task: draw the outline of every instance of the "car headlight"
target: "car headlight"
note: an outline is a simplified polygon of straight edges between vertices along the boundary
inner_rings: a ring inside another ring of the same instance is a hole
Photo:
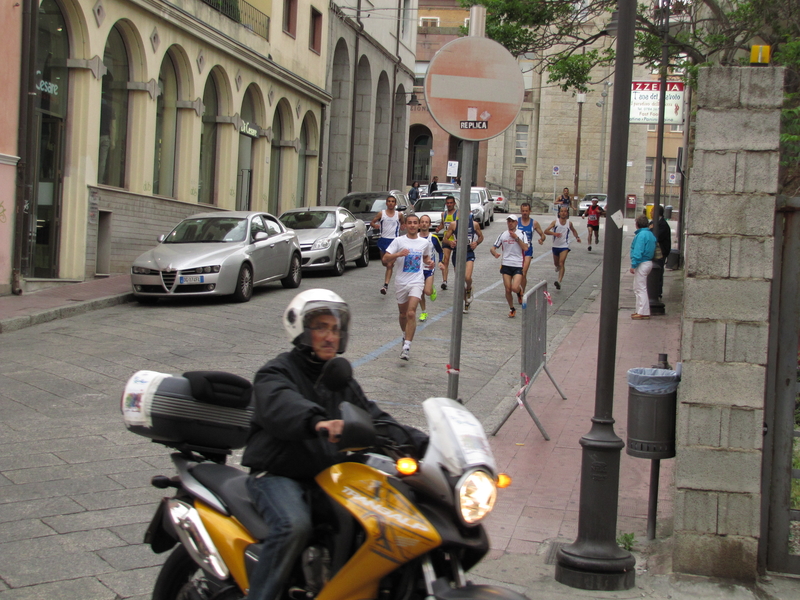
[[[326,249],[330,247],[332,242],[331,238],[320,238],[315,241],[312,246],[311,250],[322,250]]]
[[[132,274],[141,274],[143,275],[158,274],[158,271],[155,271],[147,267],[143,267],[133,266],[132,269]]]
[[[456,487],[456,503],[460,517],[465,524],[470,525],[476,524],[492,511],[497,496],[495,480],[483,470],[474,470],[464,475],[459,481]]]
[[[471,211],[473,215],[476,215],[480,213],[481,209],[479,208],[475,208]]]
[[[195,273],[199,274],[206,273],[218,273],[220,270],[220,265],[214,265],[212,266],[198,267],[194,269],[184,270],[183,273]]]

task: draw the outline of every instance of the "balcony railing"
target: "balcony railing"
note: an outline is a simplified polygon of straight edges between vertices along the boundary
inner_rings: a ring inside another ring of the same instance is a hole
[[[263,38],[269,41],[269,34],[270,18],[266,15],[244,0],[202,0],[203,2],[232,20],[241,24]]]

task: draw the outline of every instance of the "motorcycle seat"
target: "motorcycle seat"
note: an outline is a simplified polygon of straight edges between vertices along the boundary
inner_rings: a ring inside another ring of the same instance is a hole
[[[248,474],[235,467],[213,463],[199,463],[191,469],[192,475],[201,483],[219,497],[231,513],[248,531],[255,538],[260,541],[267,537],[268,527],[252,502],[246,486]]]

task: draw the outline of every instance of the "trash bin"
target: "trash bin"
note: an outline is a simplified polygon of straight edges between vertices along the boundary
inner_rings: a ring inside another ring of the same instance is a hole
[[[629,388],[628,407],[628,435],[626,451],[631,456],[650,459],[659,459],[675,457],[676,416],[677,406],[677,388],[681,377],[677,371],[653,368],[634,368],[627,371]]]
[[[669,221],[672,217],[673,206],[671,205],[668,205],[664,206],[664,218]]]

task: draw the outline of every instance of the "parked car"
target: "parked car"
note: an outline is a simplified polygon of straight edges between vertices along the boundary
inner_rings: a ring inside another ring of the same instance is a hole
[[[474,217],[480,222],[482,227],[489,227],[490,223],[494,220],[494,204],[491,199],[486,188],[480,187],[472,187],[470,194],[470,209]],[[433,197],[445,197],[451,195],[459,202],[461,190],[455,190],[437,191],[432,194]]]
[[[342,207],[350,211],[355,217],[364,221],[367,226],[367,237],[371,248],[377,252],[377,240],[380,236],[380,230],[368,226],[371,221],[378,212],[386,208],[386,199],[391,195],[397,199],[397,209],[407,215],[414,214],[414,207],[409,201],[407,195],[397,189],[392,191],[366,192],[352,192],[348,194],[338,202],[338,206]]]
[[[598,199],[598,205],[604,210],[606,209],[607,201],[607,194],[603,193],[587,193],[579,203],[578,216],[583,216],[585,212],[591,204],[593,199],[596,198]]]
[[[339,276],[344,273],[346,262],[354,261],[357,267],[366,267],[369,263],[369,243],[366,232],[367,225],[345,208],[332,206],[313,207],[292,209],[283,213],[279,220],[288,228],[293,229],[297,235],[300,245],[303,269],[331,269],[334,275]]]
[[[435,230],[441,222],[441,215],[446,210],[445,203],[445,194],[432,196],[421,197],[415,205],[415,215],[421,218],[423,215],[427,215],[431,220],[431,231]]]
[[[501,190],[491,189],[487,191],[490,195],[494,204],[494,208],[505,213],[509,213],[509,202]]]
[[[297,235],[269,213],[236,211],[200,213],[183,220],[167,236],[158,236],[159,245],[138,257],[132,265],[131,274],[134,295],[140,303],[153,304],[160,298],[183,296],[231,295],[237,302],[247,302],[251,297],[254,286],[277,280],[286,288],[297,288],[301,281],[301,253]]]

